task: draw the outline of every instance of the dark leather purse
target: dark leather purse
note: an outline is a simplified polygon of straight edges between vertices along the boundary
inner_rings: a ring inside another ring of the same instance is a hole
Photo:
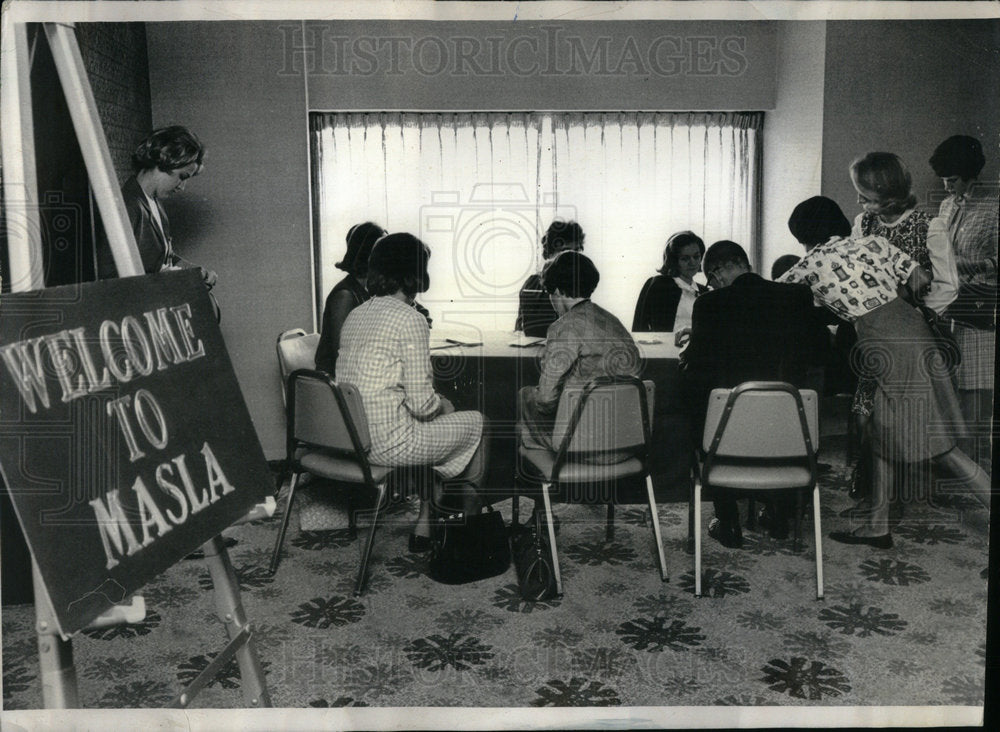
[[[439,513],[433,520],[431,535],[432,547],[427,573],[435,581],[446,584],[462,584],[492,577],[504,573],[510,565],[510,552],[507,529],[500,514],[488,506],[482,514],[467,515],[460,511]]]
[[[961,284],[957,297],[948,307],[946,315],[957,322],[968,327],[984,330],[995,330],[995,314],[997,306],[997,289],[995,285],[989,284],[970,284]]]
[[[520,593],[524,600],[533,602],[550,599],[556,595],[555,573],[545,525],[540,512],[534,511],[531,523],[525,525],[511,537],[511,549],[517,575]]]

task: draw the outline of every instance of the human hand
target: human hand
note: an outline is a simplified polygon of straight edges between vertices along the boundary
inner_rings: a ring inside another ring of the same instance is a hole
[[[674,333],[674,342],[676,347],[682,348],[687,344],[690,339],[691,333],[691,327],[684,327]]]
[[[205,286],[210,289],[217,283],[217,274],[213,271],[199,267]]]

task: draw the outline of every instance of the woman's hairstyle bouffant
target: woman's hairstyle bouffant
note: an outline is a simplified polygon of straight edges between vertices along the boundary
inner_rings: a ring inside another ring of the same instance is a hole
[[[157,168],[164,172],[169,172],[194,163],[201,167],[204,154],[204,147],[198,138],[184,126],[170,126],[156,130],[137,147],[132,156],[132,166],[135,172]]]
[[[686,230],[672,234],[667,240],[663,256],[663,263],[658,272],[668,276],[675,277],[679,275],[679,261],[680,251],[684,248],[694,243],[698,246],[700,255],[704,256],[706,247],[703,240],[691,231]]]
[[[554,258],[547,263],[543,270],[542,281],[545,291],[553,295],[557,288],[565,296],[575,298],[588,298],[596,288],[600,278],[597,268],[587,256],[577,251],[564,251],[556,254]]]
[[[377,240],[369,258],[366,287],[370,294],[374,296],[392,295],[400,291],[410,298],[428,289],[430,280],[427,267],[431,251],[421,240],[409,233],[394,233]]]
[[[980,141],[973,137],[962,135],[955,135],[947,139],[936,148],[929,161],[936,175],[942,178],[957,176],[964,181],[972,180],[978,177],[986,162]]]
[[[366,278],[368,271],[370,254],[375,243],[382,237],[386,235],[386,231],[376,224],[370,221],[352,226],[346,236],[347,250],[342,260],[334,265],[338,268],[347,272],[358,278]]]
[[[853,228],[837,203],[828,197],[814,196],[802,202],[795,207],[788,222],[789,229],[795,239],[808,248],[825,242],[834,236],[849,237]]]
[[[859,187],[875,193],[878,197],[878,202],[886,214],[900,214],[916,205],[917,199],[912,193],[912,176],[903,162],[896,154],[884,152],[872,152],[853,161],[850,167],[850,174],[854,183]]]
[[[575,221],[568,221],[556,220],[551,223],[542,239],[543,258],[547,260],[552,258],[558,252],[569,250],[574,251],[582,251],[584,247],[584,241],[585,235],[580,225]]]

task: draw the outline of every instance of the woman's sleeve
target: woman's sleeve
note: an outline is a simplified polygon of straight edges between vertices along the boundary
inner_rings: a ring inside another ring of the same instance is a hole
[[[425,420],[432,418],[440,411],[441,399],[434,391],[429,348],[429,330],[425,318],[414,310],[401,324],[400,340],[402,355],[402,384],[405,396],[404,404],[415,418]]]
[[[956,261],[946,224],[940,217],[935,217],[929,223],[926,244],[932,267],[932,281],[930,290],[924,300],[924,305],[940,314],[956,299],[960,283]]]
[[[579,340],[570,333],[566,333],[565,327],[554,327],[549,329],[539,380],[534,399],[535,406],[540,414],[552,414],[556,412],[566,378],[579,356]]]
[[[861,225],[864,213],[857,215],[854,220],[851,233],[850,238],[853,239],[863,238],[865,235],[862,231]]]
[[[653,285],[654,279],[650,278],[645,283],[640,293],[636,304],[631,332],[649,332],[651,329],[649,325],[650,318],[649,311],[649,296]]]

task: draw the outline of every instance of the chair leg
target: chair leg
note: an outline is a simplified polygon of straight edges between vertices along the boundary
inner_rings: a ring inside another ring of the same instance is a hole
[[[802,550],[802,533],[801,529],[802,515],[802,490],[795,490],[795,512],[793,526],[793,551],[798,552]]]
[[[609,502],[607,506],[606,531],[606,541],[610,543],[614,540],[614,506],[613,502]]]
[[[817,484],[813,490],[813,507],[815,542],[816,563],[817,585],[817,599],[823,599],[824,595],[824,586],[822,556],[822,534],[820,522],[820,506],[819,487]]]
[[[544,506],[546,513],[546,520],[555,577],[557,595],[561,596],[563,593],[561,580],[561,576],[556,545],[554,526],[554,519],[551,508],[551,504],[548,489],[550,484],[546,483],[542,483],[541,487]]]
[[[377,486],[376,504],[372,515],[371,524],[363,552],[358,575],[354,591],[354,596],[359,597],[362,593],[363,588],[367,572],[367,568],[373,545],[379,516],[379,512],[386,496],[387,488],[387,483],[384,481]]]
[[[282,519],[269,567],[269,574],[274,575],[276,571],[280,558],[281,549],[286,533],[292,509],[296,488],[300,478],[301,474],[293,471],[292,473],[288,498],[285,512]]]
[[[701,597],[701,507],[701,485],[700,481],[696,481],[694,487],[694,540],[695,544],[694,549],[695,577],[695,597]]]
[[[519,525],[519,496],[515,495],[512,497],[511,510],[511,525],[512,533]]]
[[[747,529],[752,530],[756,530],[757,526],[757,519],[756,514],[757,514],[755,498],[751,497],[748,500],[748,512],[747,519],[745,524]]]
[[[661,576],[662,581],[667,582],[669,578],[667,571],[657,507],[653,487],[651,476],[647,475],[646,479],[647,487],[648,500],[651,513],[651,520],[653,532],[658,554],[658,558]]]
[[[694,547],[694,503],[695,485],[697,477],[692,482],[689,488],[688,515],[687,552],[692,554]]]

